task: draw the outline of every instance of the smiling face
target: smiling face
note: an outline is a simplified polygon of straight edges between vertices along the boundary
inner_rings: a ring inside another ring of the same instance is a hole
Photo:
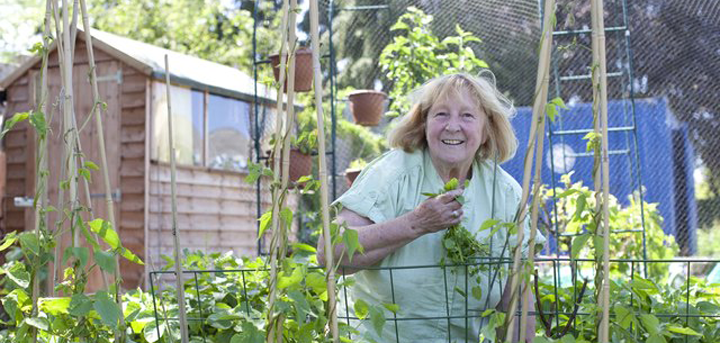
[[[464,168],[471,166],[479,148],[486,141],[485,125],[487,125],[487,117],[482,107],[478,105],[470,91],[463,87],[458,90],[449,91],[446,96],[440,97],[430,108],[427,114],[425,132],[429,153],[437,167],[445,169]]]

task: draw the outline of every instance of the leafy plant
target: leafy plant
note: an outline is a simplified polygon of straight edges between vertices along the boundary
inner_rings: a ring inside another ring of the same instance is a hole
[[[462,29],[459,25],[454,26],[457,36],[450,36],[443,39],[434,34],[431,28],[433,17],[426,14],[420,9],[410,6],[406,13],[399,17],[396,23],[391,27],[391,31],[398,31],[402,33],[392,39],[394,40],[384,48],[379,59],[379,65],[393,84],[389,96],[393,100],[390,105],[390,110],[386,115],[395,116],[403,115],[408,112],[410,104],[406,96],[425,82],[439,75],[457,72],[464,72],[475,73],[489,66],[484,61],[476,57],[470,43],[480,43],[481,39]]]

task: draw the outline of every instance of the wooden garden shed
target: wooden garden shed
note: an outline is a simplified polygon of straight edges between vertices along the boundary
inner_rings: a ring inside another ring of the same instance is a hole
[[[237,255],[255,255],[257,247],[256,232],[257,199],[255,186],[244,183],[246,164],[253,152],[254,80],[248,75],[233,68],[100,31],[92,31],[101,97],[107,105],[103,120],[117,226],[124,245],[139,255],[147,264],[143,267],[123,260],[121,266],[125,288],[146,286],[148,271],[162,267],[160,255],[172,252],[170,178],[164,55],[169,55],[171,75],[171,94],[176,147],[179,226],[183,248],[211,251],[234,251]],[[32,127],[24,123],[12,130],[1,143],[6,156],[6,190],[2,198],[2,218],[0,222],[3,232],[33,228],[33,209],[27,205],[35,187],[35,136]],[[33,109],[39,86],[40,59],[36,57],[25,63],[0,82],[6,101],[5,117]],[[80,127],[85,122],[92,105],[84,33],[79,32],[75,48],[73,75],[76,117]],[[50,202],[55,207],[61,160],[60,109],[53,105],[51,110],[53,131],[49,146]],[[95,124],[91,123],[82,129],[80,136],[82,148],[86,158],[100,165],[100,156],[97,150]],[[94,172],[90,191],[95,215],[106,219],[102,178],[100,172]],[[61,83],[56,51],[51,51],[49,66],[50,105],[56,102]],[[273,113],[275,92],[258,84],[260,109]],[[261,195],[264,208],[269,202],[269,195],[265,191]],[[90,288],[99,282],[97,275],[92,278]]]

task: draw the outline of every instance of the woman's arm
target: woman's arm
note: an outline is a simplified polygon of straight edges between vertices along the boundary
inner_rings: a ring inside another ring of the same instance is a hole
[[[439,231],[456,224],[460,222],[462,217],[461,205],[454,199],[461,194],[463,190],[455,190],[431,199],[427,199],[414,210],[396,218],[380,223],[376,223],[348,209],[343,209],[336,220],[340,224],[346,223],[349,228],[358,231],[358,239],[364,250],[364,254],[356,253],[350,262],[343,244],[335,246],[334,253],[335,261],[342,255],[343,259],[341,265],[346,267],[345,274],[351,274],[364,267],[372,266],[402,246],[425,234]],[[320,239],[318,243],[317,258],[320,264],[325,266],[325,253],[324,240]],[[455,210],[457,215],[452,214]]]

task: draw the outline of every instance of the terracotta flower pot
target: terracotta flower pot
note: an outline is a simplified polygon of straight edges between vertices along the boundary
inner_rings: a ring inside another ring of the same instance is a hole
[[[384,112],[385,102],[387,95],[383,92],[371,90],[359,90],[351,92],[348,96],[350,103],[350,108],[356,124],[366,126],[376,126],[379,124]]]
[[[289,181],[292,183],[297,182],[300,178],[300,177],[312,174],[312,156],[308,154],[303,153],[298,149],[290,149],[289,159],[290,157],[289,177]],[[273,157],[270,151],[268,151],[269,157],[267,161],[269,168],[273,168],[274,163]]]
[[[306,92],[311,90],[313,85],[312,51],[307,48],[299,48],[295,54],[295,83],[294,87],[296,92]],[[280,74],[280,58],[279,54],[274,54],[269,56],[273,70],[274,75],[276,82],[279,82]],[[284,91],[287,92],[287,80],[286,78]]]
[[[355,168],[350,168],[345,170],[345,177],[349,188],[353,183],[358,176],[362,170],[363,169]]]

